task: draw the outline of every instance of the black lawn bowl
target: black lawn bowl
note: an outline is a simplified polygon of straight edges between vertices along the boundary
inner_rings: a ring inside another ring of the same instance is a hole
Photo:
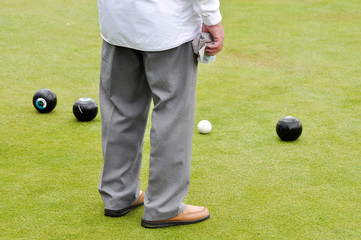
[[[90,98],[81,98],[75,102],[73,106],[73,112],[75,117],[80,121],[84,122],[93,120],[97,115],[98,111],[98,107],[95,101]]]
[[[39,89],[33,96],[33,104],[35,108],[35,109],[41,113],[48,113],[52,111],[55,107],[57,103],[57,98],[55,94],[52,90],[48,89]]]
[[[279,120],[276,127],[276,131],[278,135],[282,141],[293,141],[299,138],[302,132],[302,125],[300,121],[296,118],[291,116],[287,116]]]

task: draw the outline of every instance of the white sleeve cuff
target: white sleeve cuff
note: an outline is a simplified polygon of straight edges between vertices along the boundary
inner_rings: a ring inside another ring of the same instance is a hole
[[[206,16],[202,15],[202,17],[204,24],[208,26],[212,26],[217,24],[222,21],[222,16],[219,9],[217,11],[211,14]]]

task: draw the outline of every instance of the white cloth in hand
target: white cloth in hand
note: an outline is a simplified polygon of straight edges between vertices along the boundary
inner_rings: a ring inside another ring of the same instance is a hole
[[[210,33],[200,32],[192,42],[192,45],[194,53],[198,55],[198,59],[197,57],[198,62],[205,63],[209,63],[215,60],[215,56],[208,55],[205,51],[206,47],[206,44],[211,43],[213,42],[213,38],[211,34]]]

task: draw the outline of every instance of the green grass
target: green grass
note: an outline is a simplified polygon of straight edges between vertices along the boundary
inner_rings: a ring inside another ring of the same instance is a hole
[[[197,92],[196,122],[206,118],[213,123],[212,134],[202,135],[194,132],[191,186],[185,203],[206,206],[211,210],[211,220],[195,225],[153,230],[145,229],[140,226],[142,207],[121,218],[107,218],[103,216],[103,205],[97,189],[102,163],[100,131],[100,115],[87,124],[76,121],[72,113],[72,104],[80,97],[90,97],[98,101],[98,86],[101,40],[99,33],[96,1],[42,0],[35,1],[17,0],[6,0],[2,2],[0,24],[1,28],[0,141],[0,239],[361,239],[361,233],[361,54],[361,2],[356,0],[244,0],[222,0],[221,7],[226,36],[224,49],[215,62],[208,65],[200,65]],[[276,135],[275,126],[280,117],[293,115],[301,120],[304,128],[302,136],[296,142],[282,143]],[[36,90],[47,87],[54,90],[58,97],[58,105],[51,114],[38,114],[30,102]],[[146,190],[149,158],[149,125],[144,148],[144,166],[141,174],[142,188]]]

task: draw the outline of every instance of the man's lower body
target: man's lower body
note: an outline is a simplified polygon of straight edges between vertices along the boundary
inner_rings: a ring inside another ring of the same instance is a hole
[[[192,140],[194,124],[195,95],[197,72],[197,61],[190,42],[169,50],[156,52],[139,51],[127,48],[115,46],[103,41],[100,82],[100,105],[102,120],[102,139],[104,164],[99,186],[99,190],[104,202],[105,214],[111,216],[120,216],[125,214],[131,209],[142,204],[139,177],[141,166],[143,146],[143,139],[151,101],[153,100],[154,106],[152,113],[152,126],[150,136],[151,145],[149,169],[149,178],[147,190],[144,199],[143,225],[156,226],[162,226],[157,222],[173,218],[185,212],[189,211],[190,207],[182,203],[189,189]]]

